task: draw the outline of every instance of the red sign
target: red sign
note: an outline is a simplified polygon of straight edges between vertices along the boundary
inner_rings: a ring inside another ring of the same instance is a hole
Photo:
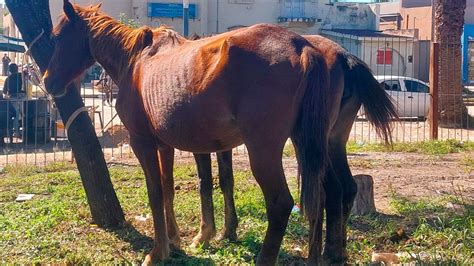
[[[392,51],[390,50],[378,50],[377,53],[377,64],[382,65],[391,65],[392,63]]]

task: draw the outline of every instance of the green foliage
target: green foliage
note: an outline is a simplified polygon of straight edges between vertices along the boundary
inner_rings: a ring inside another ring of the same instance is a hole
[[[124,24],[127,25],[132,28],[136,28],[140,27],[140,22],[137,21],[137,20],[127,17],[128,16],[124,13],[120,13],[119,16],[119,21]]]

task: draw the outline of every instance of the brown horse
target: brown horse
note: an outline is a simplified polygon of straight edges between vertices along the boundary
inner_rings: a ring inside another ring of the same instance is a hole
[[[134,30],[101,13],[98,7],[82,8],[64,0],[65,15],[55,28],[56,48],[45,76],[45,84],[51,94],[56,97],[63,96],[67,85],[83,71],[97,61],[105,68],[119,88],[116,106],[117,112],[130,133],[131,145],[145,173],[149,199],[153,216],[155,233],[153,250],[146,256],[145,263],[169,257],[169,244],[168,233],[170,226],[165,221],[164,200],[173,197],[164,194],[163,186],[172,181],[173,147],[197,153],[205,153],[228,150],[244,143],[248,149],[252,171],[264,194],[268,220],[268,227],[260,253],[257,259],[258,264],[275,264],[293,202],[285,178],[281,161],[283,148],[287,138],[291,137],[297,147],[302,179],[302,203],[313,229],[320,213],[321,178],[329,160],[327,152],[329,126],[328,119],[332,94],[328,93],[328,70],[324,59],[310,43],[300,36],[273,25],[261,24],[218,35],[204,40],[188,41],[171,30],[162,28],[154,32],[146,27]],[[320,230],[312,230],[311,245],[315,247],[310,254],[310,262],[319,262],[321,253],[312,241],[319,238]]]
[[[349,137],[353,122],[361,105],[363,105],[369,120],[386,143],[391,142],[391,133],[390,120],[398,118],[398,116],[389,97],[373,77],[367,65],[357,58],[346,51],[336,43],[320,35],[304,36],[325,58],[330,72],[330,85],[329,90],[335,92],[344,90],[341,96],[338,116],[331,116],[331,124],[329,153],[331,160],[332,170],[327,174],[334,175],[326,177],[324,182],[326,193],[326,199],[327,229],[327,236],[324,257],[326,263],[342,263],[347,259],[346,248],[346,225],[357,189],[348,164],[345,147]],[[231,160],[219,161],[219,180],[224,196],[227,200],[225,208],[235,209],[235,206],[227,206],[233,196],[229,192],[233,191],[233,180],[226,180],[234,177],[228,174],[222,175],[221,168],[232,169]],[[202,201],[202,219],[208,221],[208,225],[214,225],[214,218],[212,201]],[[212,184],[200,190],[201,199],[212,199]],[[210,161],[196,160],[199,169],[206,168],[211,169]],[[235,213],[225,211],[225,221],[238,221]],[[236,235],[236,227],[228,227],[223,227],[232,235]],[[199,175],[199,178],[206,178],[206,175]],[[317,240],[318,245],[321,245],[321,240]],[[323,224],[319,220],[319,225]]]

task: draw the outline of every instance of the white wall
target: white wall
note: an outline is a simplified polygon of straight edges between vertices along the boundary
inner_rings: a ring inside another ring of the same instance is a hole
[[[124,13],[128,17],[132,17],[132,0],[71,0],[72,3],[74,3],[85,6],[95,4],[102,3],[102,9],[107,13],[118,20],[120,13]],[[63,9],[63,0],[50,0],[50,8],[53,25],[57,23],[57,20]]]
[[[190,20],[190,34],[208,35],[227,31],[231,27],[242,25],[246,26],[258,23],[278,23],[278,18],[281,13],[281,5],[285,2],[281,0],[254,0],[249,4],[241,4],[242,0],[190,0],[190,3],[197,4],[198,10],[198,18]],[[375,27],[375,15],[367,5],[357,4],[346,4],[348,8],[339,8],[329,5],[329,0],[307,0],[304,4],[305,15],[319,19],[316,23],[280,23],[281,26],[287,27],[300,33],[310,34],[319,33],[320,28],[349,28],[362,29]],[[183,0],[71,0],[72,2],[83,5],[103,3],[103,10],[114,18],[119,18],[119,14],[123,13],[128,17],[137,20],[140,24],[155,27],[165,24],[182,33],[182,18],[148,18],[147,13],[147,3],[154,2],[181,3]],[[57,19],[62,11],[63,0],[50,0],[50,6],[53,24],[57,24]],[[219,1],[219,9],[217,9],[217,1]]]
[[[414,59],[413,53],[413,43],[411,39],[387,38],[386,39],[370,40],[363,41],[362,50],[359,56],[362,59],[369,65],[375,75],[393,75],[414,77],[414,62],[410,63],[408,61],[408,56],[412,55]],[[392,49],[392,65],[377,65],[377,51],[380,49]]]

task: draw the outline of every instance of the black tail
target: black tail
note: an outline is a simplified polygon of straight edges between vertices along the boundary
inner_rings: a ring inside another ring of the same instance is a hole
[[[318,213],[320,207],[319,202],[319,197],[322,188],[321,181],[328,163],[328,152],[329,112],[327,109],[327,103],[329,88],[328,77],[329,73],[324,59],[312,49],[304,49],[301,58],[305,68],[305,79],[307,85],[302,103],[300,107],[298,119],[293,132],[292,137],[293,142],[296,147],[298,161],[300,165],[301,175],[301,199],[302,209],[305,214],[310,217],[315,217]]]
[[[348,53],[345,54],[347,65],[345,77],[345,82],[346,86],[353,86],[353,92],[358,95],[364,108],[365,113],[368,120],[375,128],[378,135],[388,144],[392,144],[392,128],[391,121],[394,119],[398,119],[398,114],[396,108],[391,100],[390,96],[386,93],[384,89],[372,74],[370,68],[361,60],[355,56]]]

